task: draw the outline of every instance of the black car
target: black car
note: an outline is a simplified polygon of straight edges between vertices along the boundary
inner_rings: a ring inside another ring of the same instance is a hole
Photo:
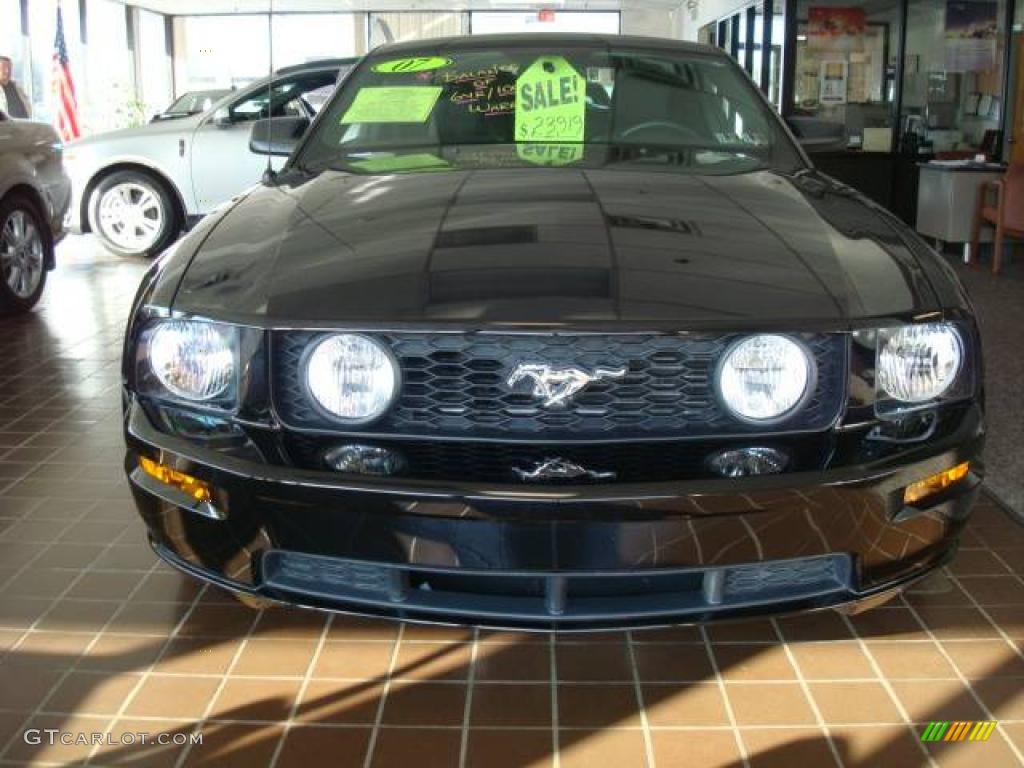
[[[364,58],[308,129],[304,118],[265,120],[252,128],[255,151],[293,154],[283,171],[207,218],[156,263],[140,288],[127,332],[124,362],[128,475],[155,552],[174,566],[258,604],[275,602],[416,620],[564,629],[651,625],[827,607],[861,608],[880,602],[950,559],[979,487],[984,434],[980,345],[971,306],[952,270],[903,223],[854,191],[816,172],[785,126],[732,59],[713,48],[648,38],[544,35],[461,38],[383,46]]]

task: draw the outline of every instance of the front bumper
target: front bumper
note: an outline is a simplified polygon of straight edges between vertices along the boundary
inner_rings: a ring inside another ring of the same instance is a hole
[[[753,478],[634,485],[490,486],[366,479],[241,460],[158,430],[139,403],[131,400],[126,414],[127,468],[136,502],[158,555],[197,577],[244,595],[309,607],[414,620],[540,629],[588,629],[680,623],[873,602],[929,572],[950,558],[981,482],[977,470],[918,510],[901,505],[905,485],[979,454],[984,434],[979,407],[969,409],[951,435],[875,464]],[[215,489],[214,503],[201,505],[140,471],[137,463],[143,455],[202,478]]]

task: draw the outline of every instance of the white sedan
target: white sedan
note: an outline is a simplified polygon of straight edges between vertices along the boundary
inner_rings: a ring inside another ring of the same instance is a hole
[[[65,159],[75,192],[66,223],[72,232],[94,232],[109,250],[119,254],[153,256],[162,251],[192,222],[259,181],[267,165],[267,158],[249,151],[249,138],[253,120],[270,117],[292,117],[312,119],[336,84],[340,74],[351,68],[356,59],[337,59],[290,66],[225,97],[200,114],[92,136],[67,145]],[[273,161],[280,166],[284,158]]]

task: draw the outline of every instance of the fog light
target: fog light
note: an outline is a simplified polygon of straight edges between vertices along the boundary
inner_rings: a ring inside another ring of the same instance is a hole
[[[724,450],[712,455],[708,460],[708,466],[714,471],[724,477],[741,477],[770,474],[776,474],[782,471],[788,463],[788,456],[779,450],[765,447],[748,447],[748,448]]]
[[[147,474],[161,482],[177,489],[199,502],[211,502],[212,496],[209,485],[199,479],[145,457],[139,457],[140,468]]]
[[[969,462],[965,462],[907,486],[904,493],[904,504],[913,504],[921,499],[946,489],[966,477],[969,471]]]
[[[357,444],[349,444],[333,449],[324,456],[325,463],[335,471],[374,476],[386,476],[393,475],[403,470],[405,466],[404,458],[397,452],[384,448],[373,446]]]

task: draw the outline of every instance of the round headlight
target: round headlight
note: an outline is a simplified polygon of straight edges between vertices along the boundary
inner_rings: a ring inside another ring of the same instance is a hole
[[[309,390],[317,404],[336,419],[351,423],[366,422],[381,416],[391,403],[398,390],[398,369],[391,355],[382,345],[370,338],[355,334],[340,334],[327,337],[318,342],[309,356],[306,365],[306,377]]]
[[[154,375],[169,392],[183,399],[199,402],[212,400],[224,394],[233,385],[236,369],[234,347],[231,328],[206,322],[179,320],[170,320],[157,326],[149,339],[149,361]]]
[[[796,408],[803,400],[809,388],[813,372],[813,364],[804,347],[789,337],[778,335],[760,335],[747,338],[734,345],[723,358],[718,374],[718,387],[724,405],[736,416],[744,420],[763,422],[778,420]]]
[[[947,391],[954,382],[961,368],[963,357],[962,341],[954,327],[940,323],[930,323],[896,328],[882,333],[877,363],[877,382],[880,389],[891,398],[904,402],[919,403],[935,399]]]

